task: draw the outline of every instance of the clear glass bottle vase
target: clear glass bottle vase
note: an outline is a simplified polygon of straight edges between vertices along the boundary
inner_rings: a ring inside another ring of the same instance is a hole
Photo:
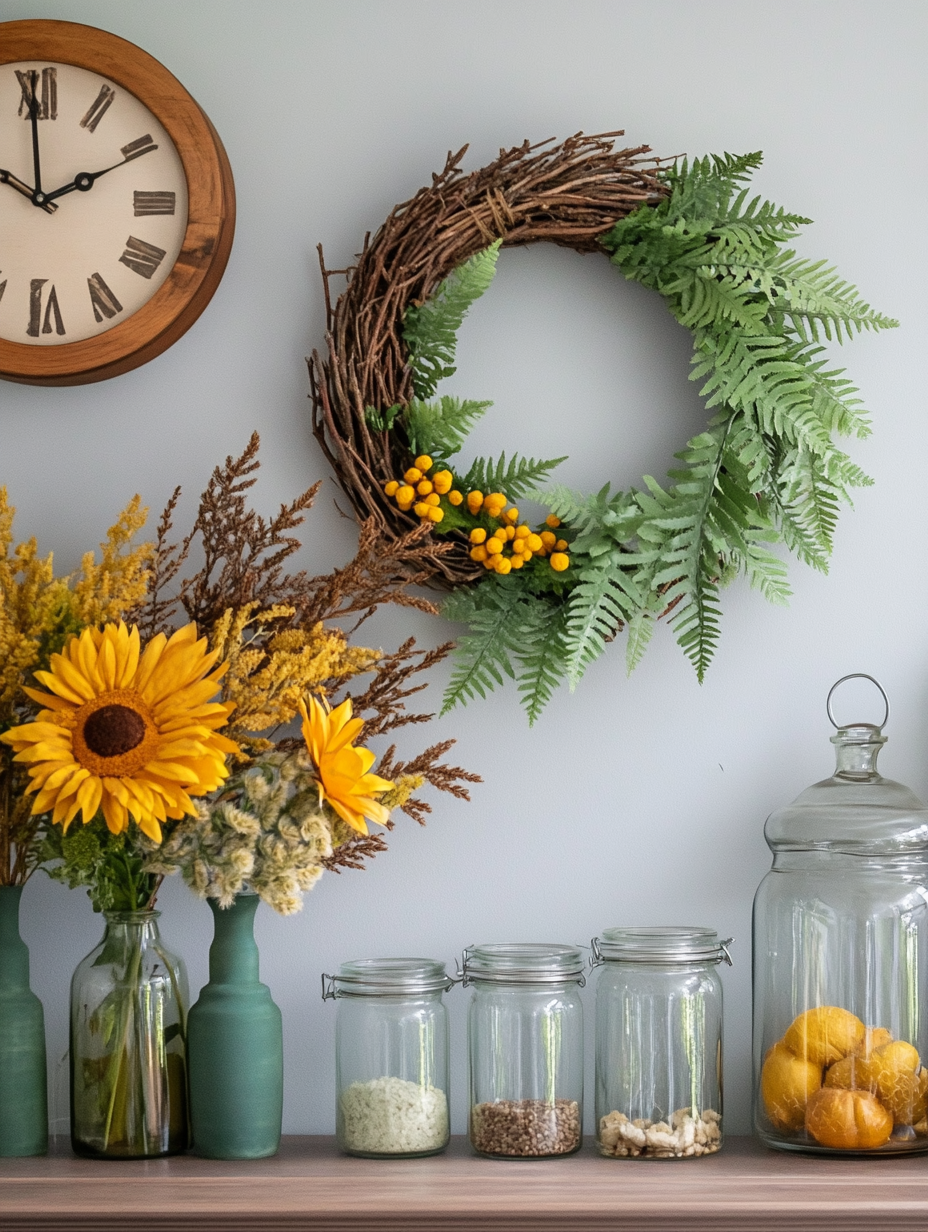
[[[187,1080],[185,1038],[188,991],[185,967],[161,942],[157,922],[160,912],[105,912],[106,929],[101,943],[79,964],[72,979],[70,1022],[71,1130],[72,1147],[78,1155],[100,1158],[145,1159],[177,1154],[188,1146]]]

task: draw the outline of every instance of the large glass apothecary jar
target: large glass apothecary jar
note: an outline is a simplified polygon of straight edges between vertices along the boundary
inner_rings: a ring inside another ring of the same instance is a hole
[[[568,1154],[580,1148],[582,1133],[583,1065],[583,1016],[579,988],[584,982],[585,962],[579,947],[559,944],[501,944],[477,945],[464,953],[464,983],[473,986],[468,1022],[470,1085],[469,1135],[473,1148],[485,1157],[534,1158]]]
[[[715,930],[698,927],[611,928],[593,940],[594,964],[602,964],[596,992],[596,1136],[600,1153],[615,1158],[665,1159],[697,1157],[717,1152],[722,1144],[722,987],[717,968],[720,961],[731,962],[727,948],[731,940],[720,941]]]
[[[928,1048],[928,809],[907,787],[880,776],[876,763],[885,739],[880,726],[861,721],[838,726],[830,703],[837,684],[829,695],[827,711],[835,727],[836,770],[832,776],[812,786],[768,819],[764,834],[773,854],[773,867],[759,887],[754,906],[754,1020],[755,1122],[758,1134],[770,1147],[819,1153],[896,1154],[928,1150],[928,1072],[922,1064]]]
[[[336,1133],[339,1147],[348,1154],[366,1157],[427,1156],[442,1151],[449,1141],[449,1026],[443,994],[454,983],[440,961],[424,958],[385,958],[344,962],[335,976],[323,975],[323,998],[337,998],[336,1047]]]

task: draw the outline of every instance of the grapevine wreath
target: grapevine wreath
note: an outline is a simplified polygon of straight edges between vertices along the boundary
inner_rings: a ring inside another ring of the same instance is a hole
[[[627,629],[627,665],[637,664],[658,616],[667,616],[701,680],[720,635],[719,588],[740,573],[776,603],[788,597],[784,562],[766,546],[779,542],[811,566],[826,570],[839,503],[870,479],[832,442],[833,435],[867,436],[869,428],[854,387],[825,359],[822,342],[897,324],[873,310],[823,262],[804,259],[787,246],[807,220],[749,195],[745,185],[762,156],[716,156],[690,162],[649,157],[649,146],[614,150],[614,133],[515,147],[470,175],[459,168],[466,146],[411,200],[395,207],[349,270],[328,270],[320,253],[327,312],[326,349],[309,360],[314,432],[358,516],[376,519],[385,537],[424,535],[415,566],[431,570],[431,582],[450,591],[443,614],[470,627],[460,641],[445,709],[514,676],[532,722],[565,676],[572,686],[620,629]],[[711,414],[705,430],[685,444],[665,485],[646,475],[640,490],[578,493],[548,482],[557,462],[510,455],[457,463],[469,430],[491,404],[437,394],[438,382],[454,372],[455,336],[467,310],[491,282],[500,248],[543,242],[607,255],[624,275],[660,292],[674,317],[693,334],[692,374]],[[552,510],[544,522],[533,527],[512,502],[530,498]],[[331,279],[347,274],[347,286],[332,307]]]

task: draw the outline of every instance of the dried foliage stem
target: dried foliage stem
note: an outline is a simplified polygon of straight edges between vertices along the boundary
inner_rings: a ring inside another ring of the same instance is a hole
[[[350,646],[346,638],[381,604],[394,603],[433,613],[436,606],[408,589],[431,578],[433,558],[448,548],[432,545],[423,526],[384,540],[373,517],[361,524],[357,554],[346,566],[323,575],[286,571],[286,563],[302,544],[296,533],[320,488],[316,483],[268,520],[250,509],[246,495],[257,478],[259,438],[254,432],[243,454],[216,468],[201,498],[193,529],[177,543],[170,540],[180,489],[174,491],[159,521],[148,594],[131,616],[149,637],[175,620],[179,609],[205,633],[230,665],[225,687],[237,706],[225,731],[242,746],[240,771],[266,757],[271,747],[283,756],[301,749],[303,740],[285,734],[305,688],[331,698],[355,676],[370,675],[366,688],[352,695],[353,712],[364,720],[359,742],[429,720],[433,715],[408,712],[407,701],[426,687],[420,677],[448,654],[451,644],[420,652],[411,637],[390,654]],[[397,785],[397,796],[390,804],[422,823],[431,806],[411,793],[423,784],[467,799],[466,783],[480,782],[479,776],[440,761],[454,742],[442,742],[402,764],[390,749],[384,762]],[[320,863],[324,868],[357,867],[386,846],[382,836],[348,833]],[[200,569],[183,577],[184,566],[196,545],[203,556]]]
[[[666,192],[657,175],[663,160],[648,157],[649,147],[612,148],[621,131],[590,136],[578,134],[559,144],[529,142],[501,152],[495,161],[466,176],[459,165],[468,147],[449,154],[442,171],[410,200],[396,206],[374,236],[367,235],[356,265],[349,271],[327,269],[319,247],[327,317],[325,354],[315,351],[309,360],[313,431],[359,518],[372,523],[381,539],[403,539],[419,522],[411,513],[402,513],[383,496],[382,478],[403,471],[402,443],[396,431],[373,431],[365,419],[365,407],[384,408],[407,403],[413,390],[401,329],[408,304],[424,301],[452,270],[499,238],[507,248],[547,241],[582,252],[600,252],[598,237],[644,202],[659,200]],[[420,547],[416,560],[429,570],[428,582],[449,587],[484,575],[470,558],[463,538],[452,534],[444,542],[428,538]],[[348,285],[332,306],[331,279],[347,272]]]

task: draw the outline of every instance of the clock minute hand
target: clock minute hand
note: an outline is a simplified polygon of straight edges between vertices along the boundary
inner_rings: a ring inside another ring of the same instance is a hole
[[[41,195],[41,176],[38,131],[38,123],[39,107],[37,95],[39,73],[36,69],[30,73],[31,85],[31,97],[29,110],[32,135],[34,169],[35,191]]]
[[[0,183],[8,184],[17,191],[31,200],[34,200],[34,190],[10,172],[4,169],[0,168]],[[58,206],[47,200],[41,203],[41,207],[49,213],[53,213],[57,210]]]
[[[32,196],[34,203],[40,205],[52,202],[59,197],[74,191],[89,191],[97,179],[117,168],[158,148],[148,134],[122,148],[123,160],[94,173],[86,172],[79,172],[71,182],[49,193],[42,193],[37,190]]]

